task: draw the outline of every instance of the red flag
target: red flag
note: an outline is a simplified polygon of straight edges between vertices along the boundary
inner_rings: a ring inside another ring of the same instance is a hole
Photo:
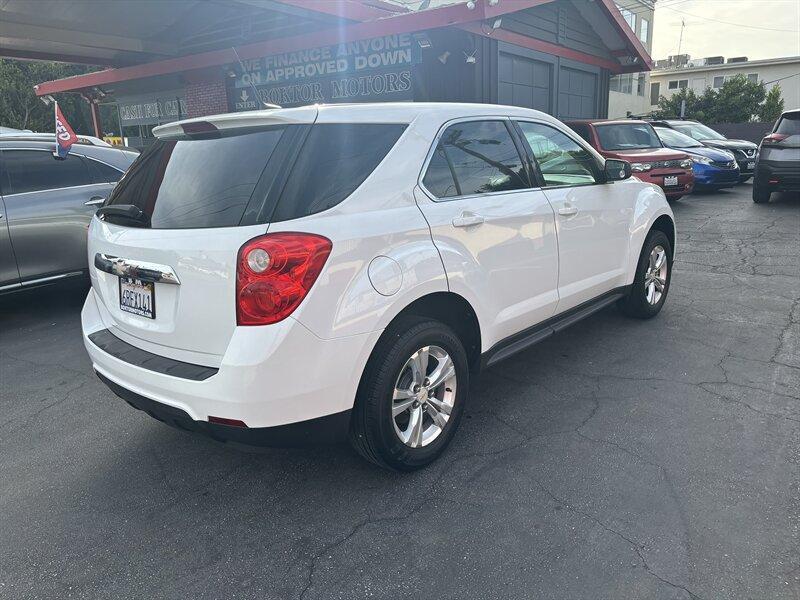
[[[69,124],[64,117],[59,108],[57,102],[55,102],[55,122],[57,149],[58,156],[62,158],[66,158],[72,145],[76,142],[78,138]]]

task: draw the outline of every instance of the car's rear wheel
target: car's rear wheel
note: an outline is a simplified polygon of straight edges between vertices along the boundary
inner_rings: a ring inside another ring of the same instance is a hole
[[[458,426],[468,394],[469,380],[468,359],[462,343],[452,330],[440,322],[414,317],[401,319],[388,330],[375,349],[362,379],[351,423],[350,440],[355,449],[367,459],[381,466],[403,471],[409,471],[423,467],[437,458],[450,442]]]
[[[619,306],[623,313],[629,316],[637,318],[650,318],[658,314],[663,306],[669,290],[672,270],[672,248],[669,240],[663,232],[658,230],[653,230],[648,235],[643,246],[638,263],[634,281],[627,295],[619,301]]]
[[[762,184],[760,184],[756,181],[753,185],[752,194],[752,198],[754,203],[768,203],[772,192],[768,188]]]

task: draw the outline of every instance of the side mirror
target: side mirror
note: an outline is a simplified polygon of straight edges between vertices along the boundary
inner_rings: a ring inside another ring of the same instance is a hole
[[[606,182],[624,180],[631,177],[632,172],[631,169],[631,165],[627,161],[614,159],[607,159],[605,162],[604,172],[605,174]]]

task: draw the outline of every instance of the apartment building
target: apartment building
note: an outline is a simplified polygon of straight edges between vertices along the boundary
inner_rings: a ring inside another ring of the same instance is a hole
[[[650,82],[650,75],[646,72],[638,73],[624,73],[611,77],[609,85],[609,97],[608,118],[623,118],[629,115],[641,115],[651,111],[649,94]],[[652,42],[654,18],[655,0],[617,0],[616,5],[626,22],[634,34],[641,42],[649,54],[652,54]]]
[[[650,73],[650,92],[648,96],[648,111],[656,108],[659,96],[668,97],[684,88],[689,88],[701,95],[709,87],[716,89],[721,88],[725,80],[737,75],[743,75],[753,82],[763,81],[768,89],[779,84],[786,109],[800,108],[800,56],[749,61],[746,57],[728,58],[718,56],[677,62],[672,60],[672,64],[686,63],[682,67],[657,68],[662,64],[670,64],[670,61],[657,61],[655,70]]]

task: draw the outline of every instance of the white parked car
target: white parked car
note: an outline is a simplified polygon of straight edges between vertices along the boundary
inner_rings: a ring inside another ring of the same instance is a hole
[[[614,302],[632,317],[651,318],[661,310],[668,292],[675,239],[674,218],[660,188],[634,179],[626,162],[603,159],[565,125],[548,115],[528,109],[493,105],[403,103],[319,106],[222,115],[164,125],[154,130],[158,139],[134,163],[90,224],[89,239],[92,287],[82,312],[84,341],[98,375],[123,399],[167,423],[227,441],[268,445],[349,438],[361,455],[380,465],[402,470],[418,469],[436,458],[452,439],[464,411],[472,375]]]

